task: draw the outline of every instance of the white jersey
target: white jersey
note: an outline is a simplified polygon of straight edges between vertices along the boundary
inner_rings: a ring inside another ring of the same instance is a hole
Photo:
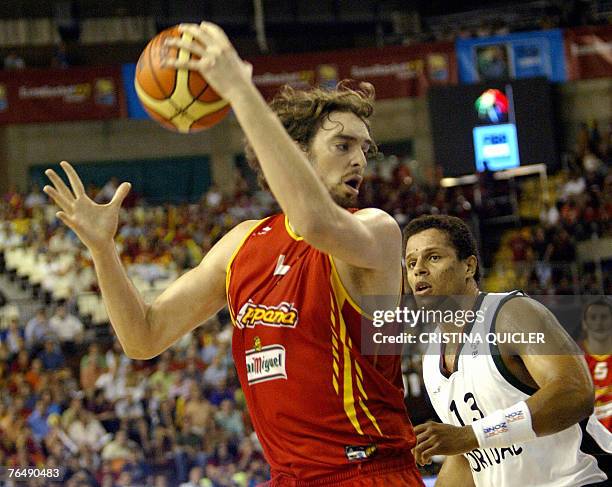
[[[471,336],[481,335],[483,343],[464,343],[458,354],[453,373],[449,375],[445,374],[441,344],[431,344],[423,358],[423,373],[425,385],[432,403],[442,422],[458,426],[467,425],[500,409],[505,409],[530,397],[535,391],[521,383],[509,372],[501,360],[497,347],[485,339],[488,333],[494,333],[497,311],[504,302],[521,294],[516,291],[512,293],[486,294],[480,293],[474,311],[481,310],[485,317],[463,331]],[[523,487],[527,486],[548,487],[576,487],[605,481],[607,476],[598,468],[595,458],[580,451],[582,432],[581,427],[577,424],[558,433],[504,448],[478,448],[464,454],[469,463],[476,487]]]

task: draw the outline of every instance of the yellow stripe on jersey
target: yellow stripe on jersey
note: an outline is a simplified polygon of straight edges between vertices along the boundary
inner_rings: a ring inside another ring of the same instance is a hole
[[[331,279],[332,289],[339,303],[343,303],[344,301],[348,301],[355,310],[360,314],[370,320],[373,320],[373,317],[364,312],[361,308],[352,298],[346,289],[342,282],[338,272],[334,261],[332,256],[328,256],[331,264]]]
[[[257,221],[248,231],[242,239],[239,244],[234,251],[231,256],[226,267],[226,279],[225,284],[226,292],[226,296],[228,303],[228,308],[233,325],[236,326],[236,323],[233,308],[231,301],[229,290],[230,281],[231,277],[231,266],[237,255],[240,249],[241,249],[248,238],[257,227],[266,220],[272,217],[267,217]]]
[[[360,406],[372,423],[380,435],[383,436],[382,432],[379,427],[376,420],[367,407],[360,397],[359,402]]]
[[[290,237],[297,241],[301,241],[305,239],[304,238],[298,235],[293,229],[290,224],[286,215],[285,216],[284,221],[286,230]]]
[[[355,401],[353,389],[352,368],[351,366],[352,360],[349,347],[346,342],[347,334],[346,325],[341,314],[339,314],[340,336],[343,352],[343,402],[345,413],[356,430],[360,435],[364,434],[357,418],[357,414],[355,408]]]

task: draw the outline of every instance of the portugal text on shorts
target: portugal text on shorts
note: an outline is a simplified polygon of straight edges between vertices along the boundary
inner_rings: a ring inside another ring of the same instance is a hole
[[[381,332],[373,333],[373,343],[382,344],[386,343],[393,344],[409,343],[410,344],[423,343],[427,344],[431,343],[435,344],[460,343],[484,343],[497,344],[501,343],[534,344],[545,343],[544,333],[538,333],[534,332],[528,333],[521,332],[511,333],[489,333],[485,335],[476,334],[472,335],[467,333],[424,333],[416,334],[404,333],[388,335]]]

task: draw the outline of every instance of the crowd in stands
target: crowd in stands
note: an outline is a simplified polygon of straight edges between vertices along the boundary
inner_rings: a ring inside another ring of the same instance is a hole
[[[154,485],[213,486],[252,486],[268,478],[267,467],[246,413],[244,401],[231,361],[229,341],[232,332],[214,319],[155,360],[139,361],[127,359],[117,341],[104,351],[97,342],[74,342],[72,347],[56,333],[52,320],[41,310],[25,325],[25,331],[12,324],[0,340],[0,463],[8,467],[43,466],[47,469],[62,468],[63,480],[55,484],[47,479],[29,485],[110,486]]]
[[[55,210],[35,185],[26,195],[12,188],[0,199],[0,255],[18,247],[32,249],[43,276],[37,311],[30,315],[0,303],[0,466],[40,465],[65,469],[65,479],[57,484],[73,486],[252,486],[268,478],[268,468],[249,420],[230,354],[232,326],[223,312],[153,361],[128,360],[116,340],[99,340],[77,305],[76,295],[84,291],[98,291],[88,253],[55,217]],[[122,259],[133,279],[168,282],[194,266],[224,233],[242,219],[259,218],[276,210],[274,202],[260,193],[249,192],[244,181],[230,198],[214,186],[195,204],[149,206],[143,200],[130,200],[121,214],[117,240]],[[509,243],[513,261],[534,263],[528,285],[542,293],[573,293],[568,277],[551,263],[575,263],[577,240],[611,236],[609,216],[612,209],[612,175],[608,170],[610,163],[610,130],[601,135],[597,126],[583,127],[573,159],[555,192],[555,203],[543,210],[540,222],[519,232]],[[476,221],[484,210],[469,188],[441,188],[437,171],[425,172],[412,162],[391,157],[370,165],[361,194],[363,204],[384,208],[403,225],[416,216],[427,213],[445,213]],[[411,413],[418,424],[430,414],[419,377],[419,361],[407,356],[406,370]],[[89,193],[99,202],[108,201],[118,183],[113,180],[104,188],[89,187]],[[59,298],[55,292],[62,279],[71,283],[70,292]],[[601,289],[585,277],[583,285]],[[611,294],[610,278],[606,276],[606,293]],[[38,485],[54,485],[47,480],[40,480]]]
[[[547,294],[612,294],[612,281],[610,277],[610,263],[604,263],[603,271],[599,278],[593,263],[586,264],[582,269],[577,264],[577,244],[586,240],[612,237],[612,173],[609,169],[612,162],[612,126],[608,127],[602,135],[597,122],[593,122],[590,127],[586,123],[581,126],[576,147],[569,156],[568,167],[561,171],[558,179],[559,187],[551,190],[551,202],[542,208],[539,222],[516,233],[508,242],[513,266],[524,270],[526,281],[525,290],[534,295]]]

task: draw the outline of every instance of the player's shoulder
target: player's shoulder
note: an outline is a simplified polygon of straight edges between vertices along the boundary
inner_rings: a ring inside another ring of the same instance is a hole
[[[263,220],[245,220],[234,227],[218,242],[233,252]]]
[[[210,251],[207,257],[212,260],[218,265],[225,268],[248,236],[263,220],[245,220],[234,227],[221,238],[213,247]]]
[[[526,295],[517,293],[518,294],[509,294],[507,298],[501,303],[497,314],[496,323],[496,328],[500,331],[511,331],[518,326],[523,330],[525,326],[529,327],[533,326],[539,329],[545,324],[550,322],[551,316],[554,320],[554,315],[542,304],[536,300]]]
[[[360,209],[354,212],[354,215],[362,221],[362,222],[382,228],[388,228],[392,230],[400,231],[398,222],[393,217],[383,210],[376,208],[363,208],[365,209]]]

